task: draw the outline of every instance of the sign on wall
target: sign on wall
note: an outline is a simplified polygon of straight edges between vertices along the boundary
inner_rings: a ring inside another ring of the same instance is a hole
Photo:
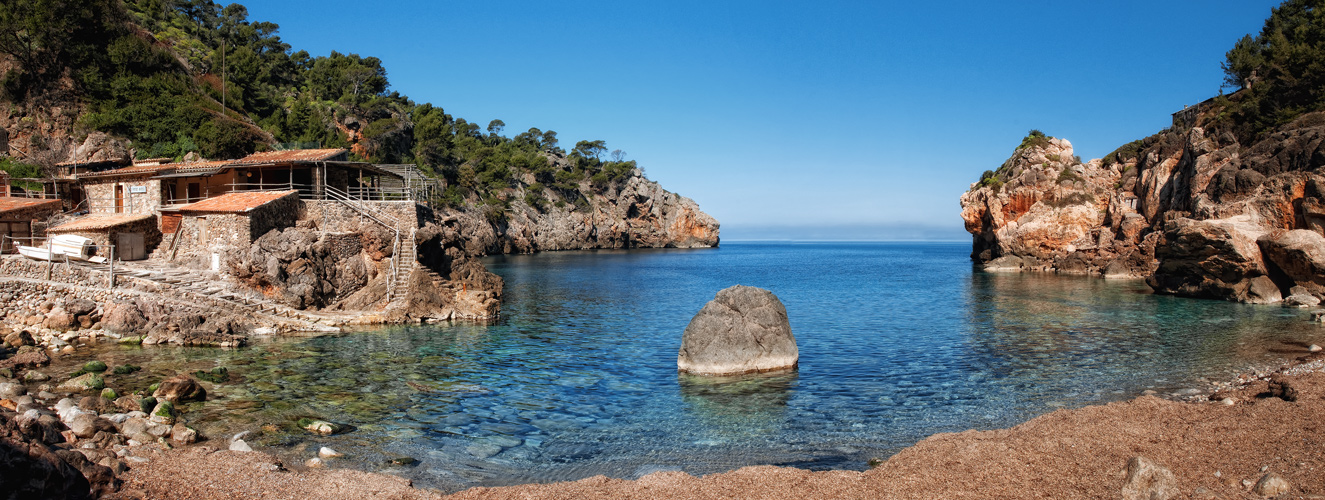
[[[129,186],[129,191],[131,194],[140,193],[144,194],[148,191],[146,186]]]

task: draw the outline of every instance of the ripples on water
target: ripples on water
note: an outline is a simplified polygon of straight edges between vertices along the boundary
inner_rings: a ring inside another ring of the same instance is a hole
[[[973,273],[965,244],[728,244],[713,250],[564,252],[488,259],[487,266],[507,280],[504,319],[496,325],[414,326],[310,339],[279,339],[236,350],[159,347],[95,349],[101,359],[146,365],[147,371],[110,382],[133,390],[179,371],[227,366],[237,381],[215,386],[210,402],[188,406],[190,422],[214,438],[267,426],[257,443],[297,464],[325,444],[348,454],[348,465],[400,474],[423,486],[452,491],[467,487],[578,479],[599,474],[629,478],[664,469],[703,474],[756,464],[863,469],[868,458],[888,455],[935,432],[1006,427],[1052,410],[1127,398],[1149,388],[1165,392],[1199,386],[1203,377],[1226,377],[1234,370],[1284,357],[1322,336],[1304,311],[1150,295],[1143,283],[1045,275]],[[785,302],[802,358],[797,373],[721,379],[677,375],[675,361],[681,333],[692,316],[719,290],[735,283],[769,288]],[[293,429],[293,421],[309,414],[356,426],[354,432],[324,439]],[[421,461],[413,467],[387,467],[383,462],[401,454]]]

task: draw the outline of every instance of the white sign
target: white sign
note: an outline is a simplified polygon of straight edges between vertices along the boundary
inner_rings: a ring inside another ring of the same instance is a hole
[[[147,191],[147,186],[129,186],[129,192],[132,194],[137,193],[141,193],[145,194]]]

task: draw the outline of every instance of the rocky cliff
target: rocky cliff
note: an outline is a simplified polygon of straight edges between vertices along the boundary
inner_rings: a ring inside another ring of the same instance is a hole
[[[1158,293],[1268,304],[1288,299],[1296,303],[1314,304],[1325,296],[1325,153],[1325,113],[1309,113],[1246,145],[1230,133],[1203,128],[1219,110],[1205,110],[1194,126],[1168,130],[1119,149],[1108,157],[1082,163],[1073,156],[1071,144],[1064,139],[1030,138],[999,169],[987,173],[961,197],[962,216],[974,239],[972,259],[986,270],[1029,270],[1117,277],[1144,277]]]
[[[463,252],[469,256],[561,250],[648,248],[709,248],[719,245],[719,222],[702,211],[693,200],[665,190],[657,183],[644,178],[638,171],[619,184],[595,191],[586,180],[578,193],[587,193],[576,203],[542,203],[534,206],[525,201],[528,184],[513,190],[511,208],[494,217],[483,206],[438,209],[436,222],[459,234]]]

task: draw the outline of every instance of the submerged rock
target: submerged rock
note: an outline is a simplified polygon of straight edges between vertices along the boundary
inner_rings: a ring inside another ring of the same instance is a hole
[[[196,380],[184,375],[179,375],[162,381],[153,393],[155,398],[176,402],[201,401],[206,400],[206,391]]]
[[[678,369],[683,372],[706,375],[728,375],[791,369],[798,364],[798,349],[783,305],[772,292],[758,288],[738,285],[720,291],[713,300],[706,304],[685,329],[678,355]]]
[[[343,457],[344,455],[328,447],[321,447],[318,453],[320,458],[336,458]]]
[[[298,421],[298,425],[302,428],[319,435],[330,435],[339,433],[345,430],[345,426],[318,419],[303,418]]]

